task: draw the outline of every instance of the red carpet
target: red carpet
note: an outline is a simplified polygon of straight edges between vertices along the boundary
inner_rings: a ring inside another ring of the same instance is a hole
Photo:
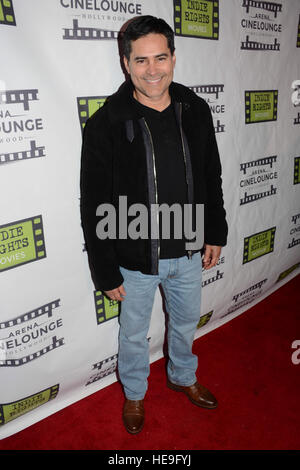
[[[299,298],[300,276],[297,276],[254,307],[228,323],[195,341],[193,350],[199,357],[199,381],[209,388],[219,400],[219,407],[215,410],[206,410],[193,406],[184,395],[167,388],[165,382],[165,359],[158,361],[152,365],[148,393],[145,400],[146,418],[144,429],[139,435],[131,436],[124,429],[121,418],[123,395],[118,382],[78,402],[17,434],[0,441],[0,449],[12,450],[79,450],[106,449],[115,450],[138,449],[163,450],[202,450],[291,450],[300,448],[300,412],[299,408],[300,386],[300,364],[293,364],[291,358],[294,351],[291,346],[294,340],[300,340],[300,323]]]

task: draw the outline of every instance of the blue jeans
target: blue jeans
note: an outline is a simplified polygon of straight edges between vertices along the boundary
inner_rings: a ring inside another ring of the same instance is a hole
[[[143,400],[149,384],[147,380],[150,371],[149,360],[149,348],[147,339],[156,288],[161,283],[165,296],[166,308],[169,316],[168,327],[168,352],[169,358],[167,368],[168,379],[177,385],[190,386],[196,382],[196,371],[198,364],[198,358],[192,352],[192,346],[196,329],[200,316],[202,262],[200,253],[195,253],[190,260],[187,256],[179,258],[159,260],[159,275],[147,275],[140,272],[120,268],[124,281],[123,285],[127,294],[121,303],[119,339],[118,368],[120,379],[123,385],[126,398],[132,400]]]

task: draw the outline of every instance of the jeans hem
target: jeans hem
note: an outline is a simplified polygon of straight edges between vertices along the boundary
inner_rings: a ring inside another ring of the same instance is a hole
[[[144,400],[144,396],[145,397],[144,395],[142,398],[133,398],[126,396],[125,397],[126,399],[132,401],[139,401]]]
[[[181,384],[173,381],[169,378],[168,377],[169,382],[173,383],[172,384],[184,387],[189,387],[193,385],[197,382],[197,379],[191,383],[189,384]]]

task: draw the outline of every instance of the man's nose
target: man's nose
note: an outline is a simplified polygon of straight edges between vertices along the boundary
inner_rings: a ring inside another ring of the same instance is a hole
[[[147,70],[148,74],[153,75],[155,75],[157,71],[157,65],[155,61],[149,61],[148,64]]]

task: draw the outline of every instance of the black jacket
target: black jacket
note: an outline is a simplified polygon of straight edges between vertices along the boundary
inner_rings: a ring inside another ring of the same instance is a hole
[[[100,204],[107,203],[113,204],[117,210],[119,203],[119,196],[127,196],[127,205],[142,203],[148,207],[156,201],[155,162],[150,132],[146,122],[139,114],[132,100],[133,84],[129,81],[124,83],[86,123],[83,140],[81,174],[81,218],[92,275],[97,290],[111,290],[121,285],[123,281],[119,266],[149,274],[156,274],[158,267],[158,250],[159,240],[143,239],[110,239],[100,240],[96,234],[96,226],[100,219],[96,214],[96,209]],[[186,87],[173,82],[170,86],[170,93],[175,106],[175,113],[181,134],[188,187],[188,202],[194,204],[204,204],[204,243],[222,246],[226,244],[228,231],[223,204],[221,167],[212,119],[209,107],[204,100]],[[172,169],[170,169],[170,181],[172,178]]]

